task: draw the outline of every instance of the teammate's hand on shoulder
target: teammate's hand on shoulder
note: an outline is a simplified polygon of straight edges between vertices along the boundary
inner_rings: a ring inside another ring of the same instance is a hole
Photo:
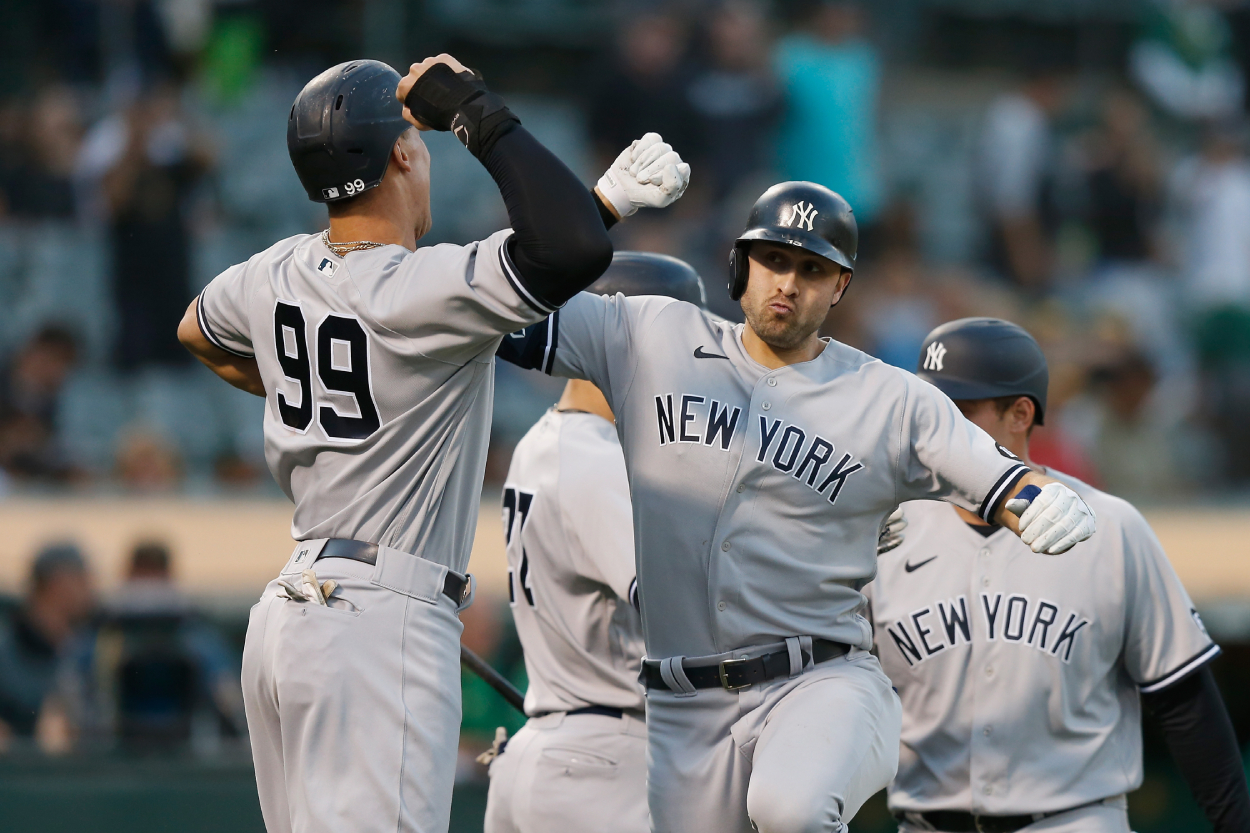
[[[420,78],[435,65],[444,64],[451,68],[455,73],[472,72],[451,55],[444,53],[435,56],[429,57],[418,63],[411,64],[407,75],[402,78],[397,88],[396,95],[400,102],[405,102],[412,89]],[[435,128],[420,121],[414,117],[406,105],[403,111],[404,118],[420,130],[430,130]]]
[[[907,525],[902,509],[898,507],[884,519],[880,527],[877,548],[877,556],[882,555],[895,549],[902,544],[904,539],[903,532]]]
[[[626,218],[642,207],[662,208],[672,204],[683,195],[690,179],[690,166],[682,160],[678,153],[656,133],[647,133],[622,151],[597,183],[596,190],[619,217]]]
[[[1037,487],[1027,487],[1006,504],[1006,509],[1019,516],[1020,539],[1035,552],[1051,555],[1064,553],[1078,543],[1090,537],[1096,529],[1095,513],[1076,492],[1060,482],[1050,482],[1041,487],[1031,500],[1021,496],[1028,490]]]

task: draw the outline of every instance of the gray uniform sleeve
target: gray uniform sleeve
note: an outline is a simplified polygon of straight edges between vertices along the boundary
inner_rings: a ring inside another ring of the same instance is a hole
[[[254,349],[251,338],[247,306],[249,291],[247,262],[230,267],[215,278],[202,291],[197,303],[197,320],[202,334],[214,345],[227,352],[247,359],[254,356]]]
[[[1219,654],[1221,649],[1209,637],[1187,593],[1167,558],[1157,537],[1137,510],[1123,503],[1121,534],[1125,561],[1125,614],[1126,618],[1124,660],[1126,670],[1144,694],[1159,691],[1180,680]]]
[[[469,340],[474,343],[519,330],[550,315],[554,310],[538,300],[520,283],[507,246],[512,231],[502,230],[481,241],[467,246],[440,245],[421,249],[395,262],[391,272],[378,281],[361,286],[367,309],[373,311],[382,327],[404,336],[432,338],[437,342]]]
[[[976,513],[987,522],[991,522],[1003,497],[1029,469],[1019,460],[996,444],[988,434],[965,418],[952,401],[936,388],[909,374],[900,435],[897,495],[898,502],[917,499],[942,499]]]
[[[632,603],[631,593],[636,573],[632,509],[624,458],[619,446],[592,439],[577,432],[565,431],[561,439],[559,501],[565,527],[570,540],[574,542],[575,566],[579,574],[609,587],[620,598]]]
[[[547,352],[546,371],[552,375],[591,381],[604,392],[614,410],[618,411],[629,392],[638,364],[638,346],[660,314],[671,305],[680,303],[672,299],[653,296],[604,296],[583,292],[571,299],[559,312],[546,347]]]

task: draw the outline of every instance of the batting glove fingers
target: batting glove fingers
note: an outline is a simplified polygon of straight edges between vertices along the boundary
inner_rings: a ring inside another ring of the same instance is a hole
[[[877,555],[879,556],[893,550],[903,543],[903,531],[907,526],[907,522],[900,507],[894,510],[881,524],[877,549]]]
[[[647,133],[641,138],[632,143],[630,147],[630,160],[627,168],[630,174],[637,177],[642,170],[648,167],[666,153],[670,152],[674,149],[656,133]]]
[[[655,133],[648,133],[621,152],[613,163],[600,179],[596,186],[599,192],[621,218],[631,216],[639,207],[660,208],[667,207],[681,197],[689,182],[690,168],[672,148]]]
[[[1020,539],[1035,552],[1055,555],[1066,551],[1076,544],[1092,535],[1096,526],[1094,513],[1076,493],[1062,483],[1048,483],[1038,494],[1020,516]]]

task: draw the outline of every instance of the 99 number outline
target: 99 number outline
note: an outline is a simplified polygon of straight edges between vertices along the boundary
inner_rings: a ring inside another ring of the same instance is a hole
[[[316,350],[316,371],[323,390],[328,394],[354,399],[359,416],[342,413],[332,399],[316,404],[312,386],[313,365],[308,345],[309,333],[301,307],[277,300],[274,312],[274,333],[277,358],[287,381],[299,386],[298,404],[291,404],[295,398],[280,390],[276,392],[277,409],[282,423],[301,434],[308,430],[316,410],[318,423],[328,438],[340,441],[359,441],[367,438],[380,428],[380,419],[372,394],[368,355],[368,336],[356,317],[332,314],[326,315],[311,334]],[[334,365],[335,342],[347,352],[347,366]]]

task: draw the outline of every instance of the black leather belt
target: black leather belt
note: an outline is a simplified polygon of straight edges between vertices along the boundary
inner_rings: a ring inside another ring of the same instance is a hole
[[[694,667],[684,663],[682,667],[686,677],[696,689],[721,688],[731,691],[737,690],[780,677],[789,676],[791,667],[788,650],[780,650],[747,659],[728,659],[714,665]],[[802,664],[806,667],[809,659],[816,664],[847,654],[848,645],[821,639],[814,639],[812,643],[812,656],[805,651],[801,651]],[[646,687],[667,690],[672,690],[663,679],[660,669],[661,661],[648,659],[643,662],[643,677]]]
[[[336,539],[327,540],[315,562],[325,558],[345,558],[376,566],[379,545],[347,539]],[[470,583],[468,578],[448,570],[442,592],[459,605],[465,601],[470,591]]]
[[[960,811],[939,811],[895,813],[895,818],[901,822],[910,822],[914,824],[919,820],[934,830],[944,833],[1013,833],[1047,818],[1102,803],[1105,799],[1094,801],[1061,810],[1041,813],[1010,815],[976,815]]]

